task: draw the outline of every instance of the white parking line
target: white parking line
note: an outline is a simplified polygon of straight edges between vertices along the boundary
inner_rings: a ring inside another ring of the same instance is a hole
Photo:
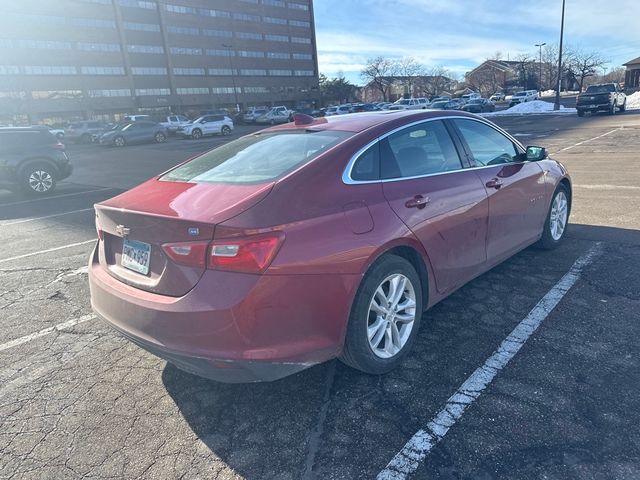
[[[640,190],[640,186],[619,185],[603,184],[575,184],[571,187],[576,188],[580,188],[598,190]]]
[[[2,207],[13,206],[28,203],[47,200],[48,201],[60,198],[81,195],[83,194],[92,193],[109,190],[121,190],[117,188],[107,187],[104,188],[96,189],[59,195],[55,195],[36,198],[32,199],[8,203],[0,204],[0,208]]]
[[[21,224],[41,220],[63,216],[83,212],[90,211],[94,208],[86,208],[82,209],[44,216],[11,221],[4,223],[0,223],[0,227]]]
[[[462,416],[465,411],[481,394],[497,375],[518,352],[521,348],[563,298],[580,277],[582,270],[591,263],[601,252],[601,243],[596,243],[586,254],[578,259],[569,270],[514,329],[498,348],[458,389],[448,400],[445,405],[433,419],[410,439],[401,450],[377,476],[377,480],[405,480],[411,473],[415,472],[434,446],[444,437],[449,430]]]
[[[30,341],[50,334],[54,332],[63,330],[70,327],[98,318],[93,314],[89,314],[78,318],[67,321],[25,336],[13,340],[0,345],[0,352],[21,345]]]
[[[619,131],[623,129],[623,127],[620,127],[615,129],[598,136],[582,141],[570,146],[560,149],[553,154],[557,154],[562,152],[567,151],[576,147],[592,141],[609,135],[615,132]]]
[[[46,253],[57,251],[96,242],[96,239],[92,239],[86,241],[74,243],[39,251],[2,259],[0,259],[0,263],[8,262]]]

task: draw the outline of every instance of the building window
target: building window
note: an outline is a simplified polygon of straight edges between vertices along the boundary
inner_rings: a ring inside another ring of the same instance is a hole
[[[292,43],[311,44],[311,39],[307,37],[291,37],[291,41]]]
[[[205,16],[223,18],[231,18],[231,14],[228,12],[219,10],[209,9],[205,9],[200,8],[198,11],[200,15]]]
[[[262,40],[262,34],[258,33],[250,32],[236,32],[236,37],[242,39],[258,40]]]
[[[167,69],[163,67],[132,67],[130,72],[134,75],[167,75]]]
[[[225,49],[208,49],[205,51],[206,55],[213,56],[220,56],[224,57],[235,56],[235,52],[231,50]]]
[[[33,99],[65,99],[80,98],[83,96],[81,90],[65,90],[61,91],[32,91],[31,95]]]
[[[224,30],[206,29],[202,29],[202,35],[214,37],[217,37],[230,38],[233,36],[233,32]]]
[[[240,69],[240,75],[247,76],[264,76],[267,74],[266,70],[262,69]]]
[[[132,22],[123,22],[124,28],[128,30],[138,31],[159,32],[161,27],[157,24],[152,24]]]
[[[107,89],[105,90],[88,90],[87,92],[88,96],[93,98],[112,97],[131,97],[131,90],[127,89]]]
[[[233,19],[242,21],[259,22],[260,22],[261,18],[261,16],[242,13],[233,13]]]
[[[179,14],[192,14],[196,16],[197,12],[196,8],[181,5],[165,4],[164,7],[166,11]]]
[[[314,71],[312,70],[294,70],[294,76],[312,76],[314,75]]]
[[[24,73],[27,75],[77,75],[77,70],[75,66],[24,66]]]
[[[205,69],[203,68],[186,68],[176,67],[178,68],[173,68],[173,74],[176,75],[199,75],[204,76],[205,74]]]
[[[287,5],[288,8],[293,9],[299,10],[308,11],[309,9],[308,5],[298,3],[290,2]]]
[[[170,50],[171,53],[177,55],[202,55],[202,49],[198,48],[178,47],[171,47]]]
[[[244,87],[244,92],[247,93],[267,93],[270,91],[265,87]]]
[[[171,33],[173,33],[187,35],[199,36],[200,35],[200,31],[198,28],[192,27],[167,26],[167,31]]]
[[[75,45],[78,50],[91,51],[114,52],[120,52],[120,44],[102,43],[91,43],[79,42]]]
[[[289,42],[289,37],[285,35],[284,35],[265,34],[265,40],[271,41],[282,42]]]
[[[162,46],[150,45],[127,45],[127,51],[130,53],[137,53],[158,54],[164,54],[164,49]]]
[[[0,47],[7,48],[43,49],[52,50],[70,50],[72,47],[70,42],[57,41],[39,40],[13,39],[15,40],[7,39],[0,39]]]
[[[292,55],[294,60],[312,60],[312,54],[298,53],[293,53]]]
[[[0,65],[0,75],[16,75],[20,74],[20,69],[18,66],[14,66]]]
[[[156,9],[157,6],[155,2],[151,1],[141,0],[118,0],[118,4],[121,6],[128,7],[146,9]]]
[[[232,87],[212,87],[211,90],[213,94],[233,94],[234,92],[234,88]],[[241,93],[241,89],[238,87],[236,87],[235,90],[237,93]]]
[[[304,27],[309,28],[310,26],[310,22],[306,21],[293,20],[289,20],[289,25],[294,26],[300,27]]]
[[[95,28],[111,28],[115,29],[116,27],[115,21],[111,20],[98,19],[92,18],[68,18],[67,23],[74,26],[86,27]]]
[[[285,7],[285,2],[282,0],[262,0],[262,4],[265,5],[279,7]]]
[[[240,50],[236,52],[239,57],[254,58],[264,58],[264,52],[256,51],[248,51]]]
[[[290,55],[289,53],[275,52],[267,52],[267,58],[272,59],[290,59]]]
[[[272,76],[291,76],[292,74],[291,70],[281,69],[271,69],[273,70],[269,70],[269,75]]]
[[[135,92],[136,96],[166,96],[171,94],[170,88],[154,88],[152,89],[136,89]]]
[[[116,66],[81,66],[81,73],[87,75],[124,75],[125,73],[124,67]]]
[[[193,87],[189,88],[177,88],[176,90],[177,94],[182,95],[203,95],[201,94],[207,95],[209,94],[209,90],[208,88],[200,87]]]
[[[0,99],[23,99],[27,97],[27,93],[23,91],[0,91]],[[0,69],[2,68],[1,66]]]
[[[212,68],[208,69],[208,74],[214,76],[230,76],[234,74],[237,74],[237,71],[231,69],[223,68]]]
[[[263,19],[265,23],[267,23],[285,25],[287,24],[287,20],[282,18],[272,17],[265,16]]]

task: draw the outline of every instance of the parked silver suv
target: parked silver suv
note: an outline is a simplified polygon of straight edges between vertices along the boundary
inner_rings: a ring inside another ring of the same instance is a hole
[[[106,125],[98,121],[81,121],[83,122],[72,123],[69,127],[64,130],[64,138],[68,141],[73,141],[77,143],[90,143],[96,139],[107,130]]]

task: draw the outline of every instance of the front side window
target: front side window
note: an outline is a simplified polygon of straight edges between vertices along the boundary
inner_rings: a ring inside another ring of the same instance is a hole
[[[389,136],[381,141],[381,178],[386,179],[413,177],[447,172],[461,169],[462,165],[452,140],[443,122],[438,120],[426,122],[406,128]]]
[[[483,123],[477,121],[456,119],[454,121],[460,131],[470,150],[476,166],[488,166],[521,161],[521,157],[514,144],[511,140],[493,128]]]
[[[235,140],[202,155],[162,176],[161,181],[208,183],[246,184],[268,182],[276,180],[299,167],[309,162],[327,150],[350,137],[353,133],[337,131],[296,130],[287,132],[252,135]]]

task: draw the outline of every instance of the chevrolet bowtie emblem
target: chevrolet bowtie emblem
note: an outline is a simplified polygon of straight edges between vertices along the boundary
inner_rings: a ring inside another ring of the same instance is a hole
[[[117,225],[115,229],[117,234],[123,237],[124,237],[130,234],[131,231],[130,228],[126,227],[123,225]]]

